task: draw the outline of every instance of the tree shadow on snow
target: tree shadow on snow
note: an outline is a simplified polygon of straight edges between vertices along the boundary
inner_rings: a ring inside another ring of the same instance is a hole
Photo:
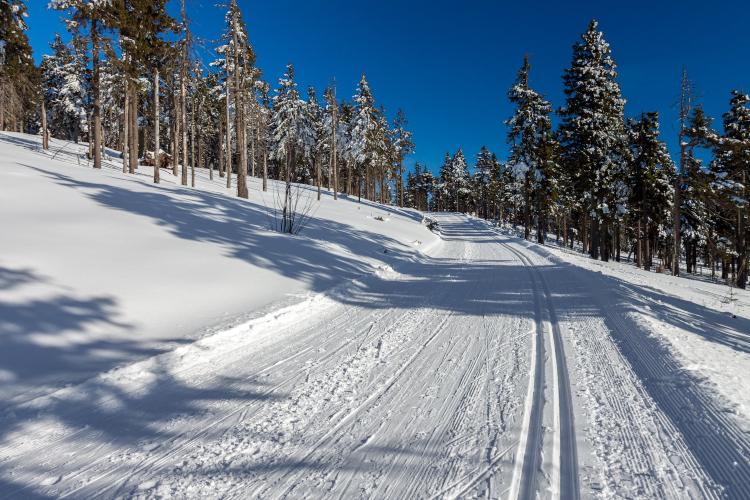
[[[670,326],[680,328],[705,339],[741,352],[748,352],[750,321],[743,318],[736,318],[642,285],[638,285],[572,265],[536,245],[524,244],[527,249],[553,261],[556,267],[541,269],[555,295],[555,307],[567,313],[602,317],[619,350],[636,374],[653,401],[679,431],[694,457],[713,480],[724,489],[721,494],[726,498],[742,498],[750,481],[750,437],[726,409],[729,404],[707,385],[699,372],[689,370],[676,358],[672,347],[658,335],[653,335],[631,313],[645,314]]]

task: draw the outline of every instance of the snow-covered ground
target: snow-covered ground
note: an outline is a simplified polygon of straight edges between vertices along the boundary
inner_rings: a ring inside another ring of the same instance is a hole
[[[742,380],[750,371],[750,298],[744,291],[725,304],[726,288],[642,272],[623,265],[596,263],[572,254],[524,242],[482,221],[455,214],[435,214],[442,231],[438,239],[421,224],[421,213],[324,197],[303,235],[290,238],[267,230],[267,207],[253,179],[249,202],[229,197],[221,179],[210,182],[201,171],[198,189],[180,188],[164,170],[162,186],[150,185],[150,168],[135,177],[120,173],[117,166],[97,173],[64,152],[54,159],[38,150],[36,137],[4,134],[0,136],[0,396],[0,497],[5,498],[215,498],[371,497],[376,498],[592,498],[750,498],[750,414]]]

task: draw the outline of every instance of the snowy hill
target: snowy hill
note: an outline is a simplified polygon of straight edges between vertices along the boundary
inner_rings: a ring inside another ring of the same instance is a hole
[[[197,171],[197,190],[179,186],[179,180],[164,169],[160,186],[152,184],[152,168],[141,166],[137,175],[122,174],[119,160],[112,159],[101,172],[89,167],[84,156],[87,147],[53,139],[49,152],[42,152],[39,137],[0,133],[0,232],[4,235],[0,253],[0,303],[3,328],[0,355],[0,399],[5,405],[90,376],[125,362],[150,356],[206,334],[206,328],[216,329],[261,314],[266,306],[280,307],[279,300],[289,303],[410,256],[437,238],[421,224],[420,213],[341,199],[335,202],[329,192],[312,205],[311,219],[300,235],[290,237],[271,231],[276,182],[263,194],[258,179],[249,180],[250,201],[238,200],[217,174],[211,182],[205,169]],[[305,194],[315,197],[311,187]]]

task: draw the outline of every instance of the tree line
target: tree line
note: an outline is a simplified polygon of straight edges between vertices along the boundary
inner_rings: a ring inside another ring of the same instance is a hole
[[[531,66],[526,57],[507,96],[515,111],[505,122],[509,152],[507,161],[501,161],[484,146],[478,154],[470,172],[462,150],[446,156],[437,176],[418,162],[407,175],[407,205],[423,210],[458,210],[501,222],[524,227],[524,236],[543,244],[550,233],[571,249],[576,245],[595,259],[620,261],[623,251],[644,269],[662,268],[679,276],[681,265],[689,274],[698,272],[699,263],[737,287],[746,288],[748,273],[748,177],[750,173],[750,95],[733,89],[727,110],[722,117],[722,131],[717,131],[697,99],[691,81],[683,70],[679,95],[679,156],[675,162],[661,138],[658,112],[647,112],[626,119],[612,51],[594,20],[573,47],[572,63],[563,73],[565,104],[557,110],[559,125],[553,128],[551,103],[529,85]]]
[[[242,197],[248,197],[247,176],[262,178],[262,190],[268,190],[268,178],[285,181],[284,208],[291,206],[291,184],[307,183],[333,192],[420,209],[460,211],[524,227],[524,236],[544,243],[549,233],[569,247],[577,245],[595,259],[620,260],[623,252],[646,270],[662,266],[678,276],[682,265],[688,273],[696,273],[699,263],[742,289],[748,278],[748,204],[747,179],[750,168],[750,96],[734,89],[719,132],[696,98],[691,81],[683,71],[679,101],[679,158],[673,159],[661,138],[659,115],[654,111],[626,118],[612,50],[594,20],[574,45],[571,64],[563,73],[565,104],[557,109],[530,85],[531,65],[526,57],[507,96],[515,111],[506,121],[509,155],[504,162],[483,146],[470,169],[463,150],[447,155],[437,173],[418,163],[407,173],[403,161],[415,148],[403,111],[390,123],[363,74],[351,102],[337,98],[335,80],[320,94],[310,86],[302,96],[291,63],[273,90],[258,66],[244,19],[236,0],[227,2],[223,32],[212,48],[216,58],[208,64],[198,56],[194,39],[183,1],[179,20],[168,15],[167,0],[50,0],[49,7],[63,13],[71,41],[55,35],[39,68],[35,66],[26,33],[24,0],[4,0],[0,6],[0,129],[42,133],[45,147],[49,136],[88,142],[93,166],[100,169],[106,147],[121,151],[123,171],[133,173],[141,163],[153,164],[153,178],[158,184],[162,168],[179,177],[182,185],[194,185],[196,167],[223,178]]]
[[[404,203],[403,169],[405,157],[415,149],[405,114],[400,109],[391,123],[377,102],[364,73],[350,102],[337,97],[335,79],[320,95],[313,86],[300,91],[292,63],[274,88],[262,76],[238,1],[227,1],[223,30],[217,41],[196,40],[192,35],[183,0],[179,20],[168,13],[168,0],[50,0],[48,6],[62,13],[69,35],[67,43],[58,33],[50,43],[51,54],[45,55],[39,68],[34,66],[24,20],[26,8],[22,0],[1,4],[3,29],[8,28],[14,37],[2,37],[18,43],[3,45],[6,56],[0,75],[1,91],[18,96],[0,111],[0,129],[43,133],[45,147],[48,136],[89,143],[89,155],[95,168],[101,168],[105,148],[122,151],[123,172],[134,173],[141,163],[153,165],[153,182],[160,182],[160,170],[168,167],[183,185],[195,185],[195,168],[209,169],[209,176],[225,177],[227,188],[236,187],[237,197],[248,198],[247,175],[262,178],[262,190],[268,190],[268,178],[286,181],[285,212],[291,203],[291,183],[315,184],[319,200],[323,189],[383,203]],[[215,57],[207,63],[196,53],[210,44]],[[18,80],[17,75],[27,75],[27,81]]]

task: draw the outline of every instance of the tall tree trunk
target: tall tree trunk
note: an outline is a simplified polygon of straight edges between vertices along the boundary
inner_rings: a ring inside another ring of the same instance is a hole
[[[93,68],[92,81],[93,105],[92,120],[93,118],[93,156],[94,162],[93,167],[100,170],[102,166],[102,156],[101,151],[102,143],[101,130],[102,132],[101,113],[100,80],[100,59],[99,55],[100,51],[100,44],[98,30],[98,20],[92,17],[90,31],[92,47],[92,64]]]
[[[315,166],[316,175],[317,191],[317,199],[319,202],[321,198],[322,178],[321,163],[320,158],[315,158],[313,159]]]
[[[333,196],[334,200],[337,200],[339,188],[338,183],[337,151],[337,139],[336,135],[337,125],[337,110],[336,83],[334,78],[332,100],[331,104],[332,108],[331,151],[331,174],[333,177]]]
[[[226,185],[227,189],[231,188],[232,160],[231,139],[231,128],[230,105],[230,92],[228,68],[229,68],[229,62],[228,53],[225,53],[225,61],[227,70],[226,87],[226,98],[225,102],[226,120],[226,165],[227,183]]]
[[[130,110],[130,101],[129,97],[130,93],[129,88],[130,84],[129,79],[126,74],[125,79],[125,85],[123,115],[123,128],[122,149],[123,173],[128,173],[129,157],[128,152],[130,145],[129,133],[130,125],[130,120],[129,116]]]
[[[137,85],[132,81],[130,87],[131,88],[130,111],[129,115],[130,123],[130,131],[129,136],[130,140],[129,163],[129,171],[132,175],[136,171],[138,164],[138,127],[137,123],[138,103]]]
[[[218,167],[219,177],[223,178],[225,174],[224,172],[225,168],[224,157],[224,117],[220,114],[219,119],[218,149]]]
[[[268,166],[267,162],[268,158],[268,152],[266,148],[264,146],[263,151],[263,170],[262,189],[265,193],[267,190],[268,170]]]
[[[41,101],[41,107],[42,129],[42,146],[44,150],[49,150],[49,137],[47,125],[47,116],[45,100],[44,96],[42,96]]]
[[[685,144],[686,132],[686,124],[691,106],[690,84],[684,67],[682,73],[680,104],[679,112],[680,128],[679,134],[680,156],[679,170],[675,179],[674,194],[673,217],[673,261],[672,272],[674,276],[679,276],[679,268],[681,253],[681,205],[682,187],[684,180],[685,165],[687,160],[687,145]]]
[[[154,103],[154,160],[153,183],[160,183],[160,163],[161,159],[160,150],[160,123],[159,84],[159,76],[158,65],[155,65],[153,71]]]
[[[399,165],[398,169],[399,175],[398,181],[399,203],[399,207],[404,207],[404,199],[403,176],[403,158],[399,157]]]
[[[195,145],[196,138],[195,131],[196,127],[195,120],[195,97],[193,96],[191,100],[191,140],[190,144],[191,150],[190,156],[191,174],[191,187],[195,188],[195,170],[196,166]]]
[[[236,16],[233,20],[233,26],[232,33],[234,45],[233,55],[234,69],[234,90],[235,116],[237,136],[238,161],[237,170],[237,197],[248,199],[247,176],[247,146],[245,136],[244,109],[243,100],[243,91],[240,81],[239,58],[239,51],[237,31],[238,29]]]

